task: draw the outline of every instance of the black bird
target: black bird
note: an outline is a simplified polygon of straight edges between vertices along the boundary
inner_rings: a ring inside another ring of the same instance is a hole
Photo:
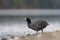
[[[46,21],[40,20],[33,22],[31,22],[30,18],[25,18],[25,19],[27,22],[28,27],[36,31],[37,31],[38,34],[38,30],[39,32],[41,29],[43,34],[43,30],[48,24]]]

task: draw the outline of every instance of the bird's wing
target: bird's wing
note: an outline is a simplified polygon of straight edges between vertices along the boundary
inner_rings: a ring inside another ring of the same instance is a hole
[[[28,26],[31,26],[29,27],[36,30],[38,27],[38,25],[34,23],[32,23]]]
[[[47,22],[42,20],[40,20],[33,23],[38,27],[44,27],[42,26],[47,25]]]

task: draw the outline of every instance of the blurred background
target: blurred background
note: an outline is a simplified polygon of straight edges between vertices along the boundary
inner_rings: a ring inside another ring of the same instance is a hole
[[[60,7],[60,0],[0,0],[0,9],[59,9]]]

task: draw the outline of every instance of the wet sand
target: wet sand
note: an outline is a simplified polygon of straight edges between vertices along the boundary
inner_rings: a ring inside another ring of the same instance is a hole
[[[53,32],[44,32],[43,34],[39,33],[40,34],[35,34],[23,36],[18,36],[11,38],[6,38],[6,40],[60,40],[60,31],[55,31]]]

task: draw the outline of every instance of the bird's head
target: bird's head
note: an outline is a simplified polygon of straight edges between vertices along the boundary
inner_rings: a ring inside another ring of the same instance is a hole
[[[29,25],[31,22],[30,18],[25,18],[25,19]]]

